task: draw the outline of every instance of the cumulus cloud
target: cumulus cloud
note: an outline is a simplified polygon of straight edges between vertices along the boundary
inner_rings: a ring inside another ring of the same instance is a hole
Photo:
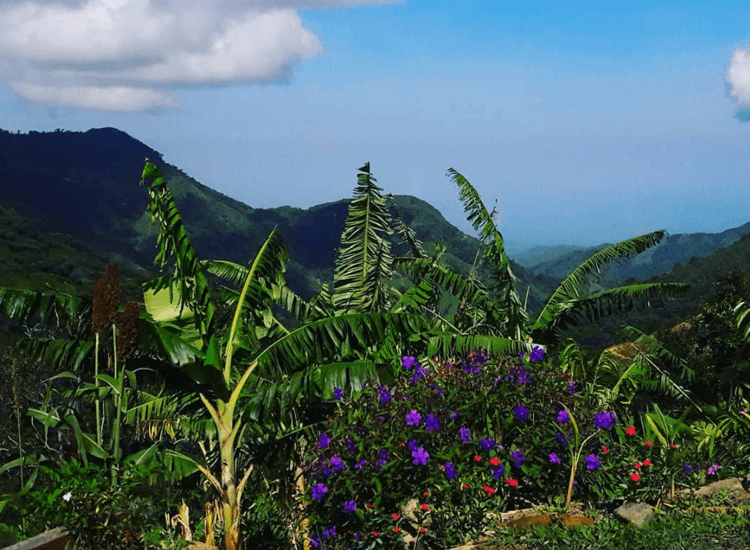
[[[28,100],[48,105],[103,110],[130,111],[176,107],[178,103],[173,94],[178,87],[220,84],[286,81],[299,62],[322,52],[320,40],[304,26],[296,10],[394,3],[394,0],[0,0],[0,77],[15,93]]]
[[[746,49],[737,49],[734,53],[727,75],[727,78],[730,85],[730,93],[736,99],[738,103],[744,107],[750,107],[750,48]]]

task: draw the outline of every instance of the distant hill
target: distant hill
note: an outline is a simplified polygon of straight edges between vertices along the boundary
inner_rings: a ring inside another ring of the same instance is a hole
[[[154,162],[166,178],[199,257],[207,259],[224,259],[244,264],[250,260],[275,225],[292,257],[285,276],[290,287],[307,299],[315,294],[323,282],[331,280],[341,234],[347,217],[349,198],[304,209],[286,206],[268,209],[256,209],[201,184],[176,167],[164,162],[162,154],[116,128],[101,128],[82,132],[33,132],[18,134],[0,130],[0,205],[50,232],[69,236],[70,243],[132,262],[133,266],[153,272],[157,229],[146,212],[148,192],[137,185],[146,157]],[[430,253],[438,242],[448,246],[443,261],[461,273],[469,274],[480,241],[463,233],[444,219],[437,209],[416,197],[396,195],[392,206],[416,233]],[[528,276],[520,265],[513,263],[514,272],[530,287],[529,307],[540,307],[543,296],[553,288],[555,282],[536,275]],[[407,247],[399,244],[399,235],[393,235],[394,254],[407,254]],[[0,265],[0,285],[11,280]],[[352,189],[357,180],[352,168]],[[63,237],[47,236],[49,242]]]
[[[750,233],[750,221],[740,227],[729,229],[720,233],[697,233],[668,235],[660,244],[638,255],[610,266],[600,276],[599,285],[603,287],[618,286],[629,280],[642,280],[660,276],[669,272],[674,266],[708,256],[718,249],[733,244],[743,236]],[[597,246],[585,248],[565,245],[558,247],[537,247],[513,258],[532,275],[540,275],[560,280],[566,276],[590,255],[607,247],[611,243],[606,243]]]

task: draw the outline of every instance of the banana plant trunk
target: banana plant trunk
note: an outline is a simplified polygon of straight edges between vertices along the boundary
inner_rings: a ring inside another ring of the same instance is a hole
[[[236,483],[235,472],[235,459],[234,446],[240,422],[234,423],[232,406],[220,400],[217,404],[218,417],[217,428],[220,446],[221,466],[221,480],[223,516],[225,529],[225,550],[241,550],[240,523],[241,510]]]

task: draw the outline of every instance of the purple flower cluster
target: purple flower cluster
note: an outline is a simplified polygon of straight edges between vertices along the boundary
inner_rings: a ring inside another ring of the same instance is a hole
[[[337,400],[341,400],[342,396],[342,390],[339,388],[334,388],[334,399]]]
[[[514,416],[516,420],[523,421],[527,420],[530,412],[528,408],[522,404],[514,408]]]
[[[550,463],[556,464],[560,464],[561,463],[561,459],[559,457],[556,453],[550,453],[549,455],[549,459]]]
[[[426,465],[430,454],[421,447],[418,447],[412,451],[413,463],[415,465]]]
[[[464,427],[460,428],[459,433],[461,438],[463,442],[468,442],[472,440],[469,429]]]
[[[406,416],[406,421],[407,426],[411,426],[415,427],[420,424],[422,418],[419,412],[415,410],[411,410]]]
[[[598,412],[595,416],[593,423],[597,428],[609,430],[617,423],[617,419],[614,412]]]
[[[569,412],[565,409],[563,409],[558,412],[556,419],[559,422],[563,424],[567,424],[570,420]]]
[[[522,453],[522,449],[515,449],[517,450],[512,453],[511,452],[511,456],[514,460],[514,467],[520,469],[522,465],[522,464],[525,460],[525,458]]]
[[[452,479],[456,477],[457,473],[454,465],[449,461],[444,464],[446,478],[448,479]]]
[[[411,370],[411,369],[417,362],[416,358],[412,356],[406,356],[402,358],[402,366],[407,370]]]
[[[480,443],[480,446],[483,451],[488,452],[492,450],[495,446],[496,441],[488,438],[483,438]]]
[[[507,375],[502,379],[508,382],[517,386],[531,384],[531,376],[529,372],[525,370],[525,365],[519,365],[517,366],[511,367]],[[499,377],[496,381],[500,381]]]
[[[343,512],[349,514],[349,513],[353,513],[355,512],[357,508],[356,504],[354,500],[348,500],[350,501],[346,501],[343,505]]]
[[[535,346],[532,350],[532,351],[529,357],[531,362],[534,363],[539,362],[537,361],[542,361],[544,356],[544,351],[541,347],[537,346]]]
[[[431,413],[425,418],[425,426],[428,431],[440,431],[440,425],[438,417]]]
[[[384,404],[388,402],[392,399],[392,394],[390,389],[386,386],[380,385],[376,391],[380,404]]]
[[[600,460],[596,455],[590,454],[585,459],[586,468],[589,470],[597,470],[600,466]]]
[[[320,449],[324,449],[328,447],[329,446],[331,441],[329,436],[325,433],[322,433],[319,437],[318,445]]]
[[[317,483],[319,484],[314,485],[312,489],[312,498],[318,500],[322,499],[323,496],[328,492],[328,488],[322,483]]]

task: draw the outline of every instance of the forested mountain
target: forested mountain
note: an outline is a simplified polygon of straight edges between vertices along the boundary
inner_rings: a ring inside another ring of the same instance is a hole
[[[708,256],[718,249],[732,244],[750,232],[750,221],[742,226],[717,233],[694,233],[669,235],[659,244],[638,255],[607,267],[600,277],[600,284],[605,287],[616,286],[630,279],[641,280],[661,276],[678,264],[691,262]],[[536,247],[515,258],[530,274],[547,276],[559,281],[590,255],[610,245],[606,243],[597,246],[585,248],[565,245],[557,247]]]
[[[71,284],[92,288],[91,269],[84,269],[90,258],[83,253],[89,249],[113,258],[119,265],[129,260],[131,270],[145,269],[152,273],[157,231],[146,211],[148,194],[138,183],[146,156],[163,172],[200,258],[228,260],[243,264],[249,261],[275,225],[291,255],[285,276],[290,287],[307,299],[317,292],[323,282],[331,281],[336,252],[347,215],[349,198],[304,209],[285,206],[269,209],[257,209],[230,198],[197,182],[178,168],[164,162],[161,154],[118,129],[104,128],[80,132],[31,132],[22,135],[0,130],[0,207],[0,218],[6,230],[0,277],[0,286],[41,283],[44,277],[71,271]],[[430,254],[439,242],[448,247],[441,260],[463,274],[469,274],[480,241],[461,232],[428,203],[414,197],[397,195],[389,205],[417,234]],[[552,290],[555,282],[542,276],[528,275],[515,263],[512,269],[525,284],[520,287],[523,293],[530,284],[529,307],[539,307],[544,295]],[[39,233],[46,249],[41,262],[38,244],[17,245]],[[405,254],[408,249],[393,236],[394,254]],[[352,188],[355,183],[356,167],[352,167]],[[387,194],[388,181],[380,183]],[[104,270],[95,262],[100,277]],[[56,241],[62,247],[53,252]]]

